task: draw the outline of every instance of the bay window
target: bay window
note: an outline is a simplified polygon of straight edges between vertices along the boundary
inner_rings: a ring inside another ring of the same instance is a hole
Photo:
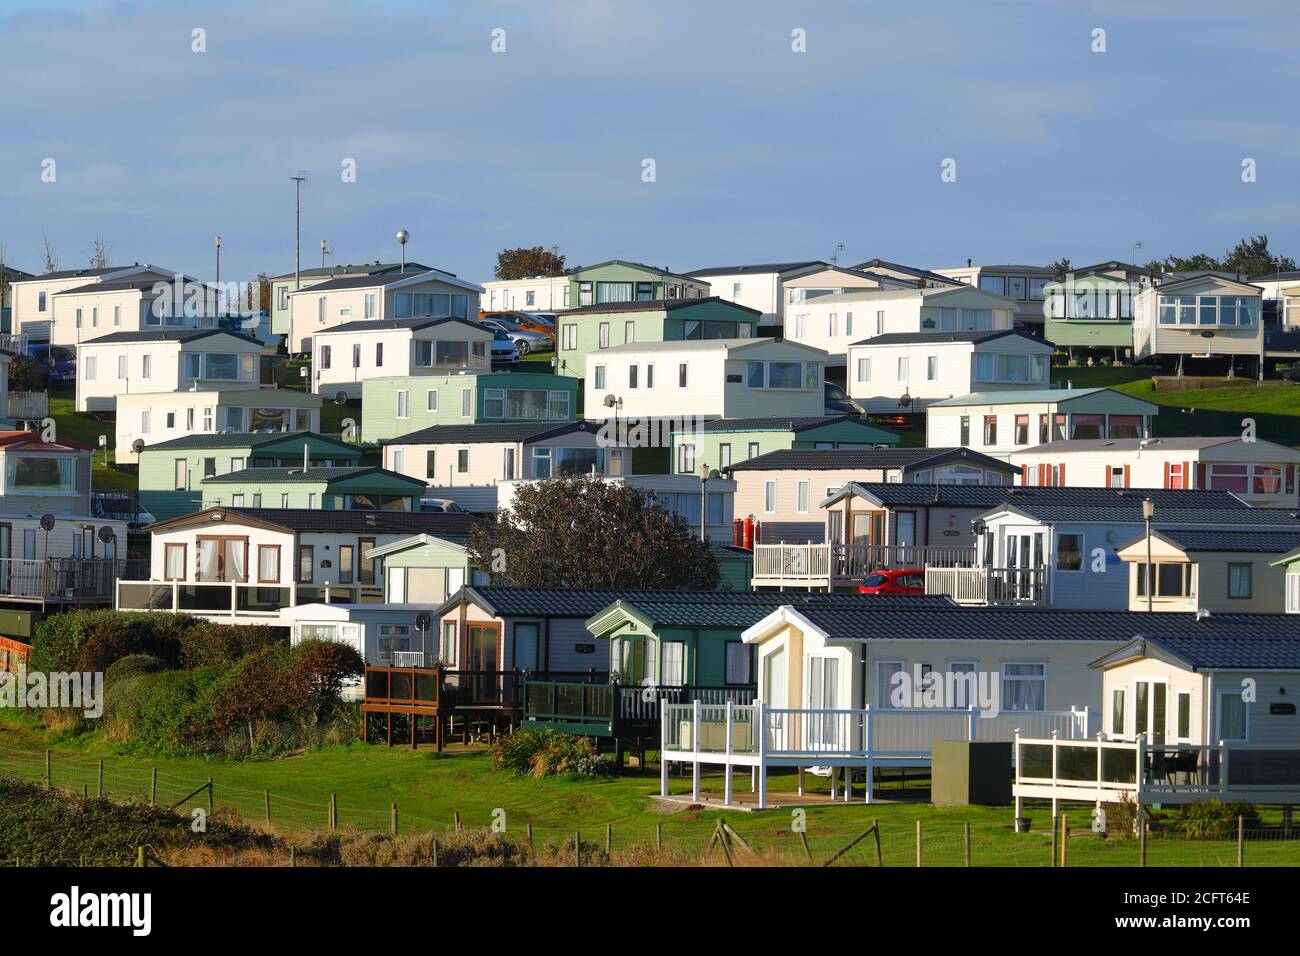
[[[1154,588],[1153,597],[1187,598],[1192,596],[1192,564],[1166,562],[1149,565],[1141,563],[1137,564],[1138,573],[1137,580],[1137,597],[1147,597],[1147,583],[1154,579]]]
[[[76,492],[76,461],[71,457],[29,456],[7,455],[5,461],[5,494],[33,493],[71,494]]]
[[[464,294],[397,292],[394,299],[395,318],[449,317],[468,318],[468,296]]]

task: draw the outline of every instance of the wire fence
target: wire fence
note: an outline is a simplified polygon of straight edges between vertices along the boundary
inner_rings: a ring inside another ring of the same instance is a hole
[[[396,805],[359,805],[333,794],[324,802],[224,783],[218,779],[187,778],[165,771],[78,755],[26,752],[0,748],[0,774],[86,797],[101,796],[118,803],[157,806],[188,814],[197,809],[234,811],[245,824],[294,837],[336,831],[407,836],[426,833],[448,841],[465,832],[498,833],[520,847],[549,850],[551,862],[584,864],[655,861],[658,854],[698,865],[937,866],[1051,867],[1056,866],[1182,867],[1300,866],[1300,827],[1241,821],[1235,833],[1223,839],[1191,839],[1173,830],[1148,830],[1140,837],[1104,837],[1089,831],[1087,813],[1055,820],[1042,808],[1043,829],[1024,834],[1010,833],[1009,827],[980,823],[874,820],[871,824],[811,822],[804,815],[756,816],[723,812],[724,817],[665,813],[663,822],[634,821],[566,826],[517,823],[505,814],[477,811],[440,819]],[[51,859],[20,853],[0,859],[0,866],[120,866],[131,861],[118,856]],[[286,842],[268,861],[290,866],[298,862],[296,846]]]

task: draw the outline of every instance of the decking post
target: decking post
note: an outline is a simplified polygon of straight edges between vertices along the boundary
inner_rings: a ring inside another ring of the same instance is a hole
[[[831,801],[836,800],[838,795],[838,768],[832,765],[830,768],[830,795]]]
[[[1053,801],[1053,809],[1051,826],[1052,828],[1050,866],[1054,868],[1057,866],[1058,853],[1059,825],[1059,818],[1056,812],[1055,801]]]
[[[1239,868],[1244,867],[1244,815],[1239,814],[1237,818],[1237,865]]]
[[[767,705],[760,702],[757,711],[758,720],[756,728],[759,740],[758,791],[758,809],[767,809],[767,777],[766,773],[767,765],[766,728]]]
[[[864,803],[869,804],[873,802],[874,786],[874,759],[869,755],[866,762],[864,786],[865,794]]]
[[[1221,802],[1228,803],[1227,795],[1229,788],[1229,753],[1227,745],[1224,740],[1219,740],[1220,756],[1220,788]]]
[[[975,727],[976,711],[974,705],[968,706],[967,721],[968,742],[974,742],[975,738]]]
[[[1059,799],[1056,795],[1058,775],[1058,731],[1054,728],[1051,733],[1053,795],[1051,803],[1053,820],[1055,821],[1059,810]]]
[[[666,747],[669,740],[669,716],[667,712],[668,702],[666,696],[660,700],[661,726],[660,761],[661,792],[660,794],[663,798],[668,796],[669,763],[666,757]]]
[[[725,705],[725,746],[724,769],[725,778],[724,783],[724,802],[727,806],[733,803],[733,778],[731,758],[733,747],[734,702],[728,699]]]
[[[805,782],[805,769],[802,765],[797,768],[798,785],[797,788],[797,793],[801,798],[804,794]]]
[[[1147,827],[1145,818],[1142,814],[1141,806],[1139,804],[1137,821],[1139,845],[1139,866],[1145,868],[1147,863]]]
[[[694,802],[698,802],[700,798],[700,750],[701,704],[698,698],[693,703],[693,722],[692,745],[693,758],[692,769],[692,798]]]

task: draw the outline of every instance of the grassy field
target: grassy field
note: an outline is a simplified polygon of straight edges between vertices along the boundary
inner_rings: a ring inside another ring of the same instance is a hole
[[[1029,810],[1035,833],[1014,834],[1011,808],[943,808],[919,802],[927,792],[915,786],[878,792],[890,801],[866,806],[859,796],[855,803],[813,806],[797,816],[789,808],[751,814],[663,804],[650,798],[660,787],[657,769],[603,780],[547,779],[537,781],[496,772],[483,750],[421,751],[354,745],[261,762],[145,758],[110,755],[91,749],[55,748],[51,763],[54,786],[76,792],[97,792],[99,758],[104,758],[104,790],[116,800],[148,801],[152,770],[157,769],[159,805],[206,806],[206,793],[182,800],[212,777],[217,807],[233,807],[247,823],[261,824],[268,790],[273,830],[298,837],[325,827],[330,794],[337,794],[339,826],[378,831],[388,829],[392,804],[398,805],[403,832],[447,830],[458,816],[465,827],[485,827],[504,812],[506,832],[521,836],[530,825],[536,841],[560,842],[579,832],[584,843],[601,844],[608,836],[615,850],[653,842],[659,826],[664,845],[704,855],[718,819],[723,817],[764,856],[798,863],[807,859],[794,822],[801,816],[814,860],[824,862],[878,820],[884,865],[915,865],[917,820],[921,824],[923,861],[928,865],[962,866],[965,823],[970,827],[973,865],[1045,866],[1051,854],[1049,810],[1043,804]],[[1071,865],[1136,865],[1139,851],[1135,840],[1103,840],[1086,832],[1091,808],[1071,807]],[[40,732],[10,723],[0,727],[0,773],[35,782],[45,779],[45,741]],[[1236,865],[1235,842],[1194,842],[1163,835],[1150,839],[1149,865]],[[1300,839],[1284,840],[1275,828],[1249,834],[1246,863],[1256,865],[1300,865]],[[845,863],[874,864],[874,841],[868,838],[840,858]],[[772,792],[793,790],[796,778],[788,774],[770,779]],[[670,792],[690,793],[690,778],[673,776]],[[705,790],[720,794],[723,780],[716,774],[705,777]],[[827,788],[825,779],[808,776],[809,787]],[[748,788],[748,777],[737,776],[736,789]]]
[[[1155,390],[1149,368],[1059,367],[1053,369],[1053,381],[1063,386],[1068,380],[1075,388],[1108,387],[1160,405],[1162,409],[1153,426],[1155,435],[1174,437],[1224,435],[1238,435],[1244,430],[1243,419],[1254,419],[1257,438],[1292,446],[1300,446],[1300,387],[1275,378],[1258,384],[1247,378],[1241,386],[1182,391]]]

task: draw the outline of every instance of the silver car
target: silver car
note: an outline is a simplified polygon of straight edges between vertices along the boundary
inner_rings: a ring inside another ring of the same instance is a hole
[[[481,322],[488,327],[502,331],[515,346],[520,357],[525,356],[532,352],[545,352],[551,350],[551,338],[547,334],[526,329],[512,323],[498,319],[486,319]]]
[[[490,349],[490,361],[492,367],[503,365],[512,365],[518,362],[520,354],[515,344],[503,329],[493,327],[492,323],[482,323],[495,334]]]

